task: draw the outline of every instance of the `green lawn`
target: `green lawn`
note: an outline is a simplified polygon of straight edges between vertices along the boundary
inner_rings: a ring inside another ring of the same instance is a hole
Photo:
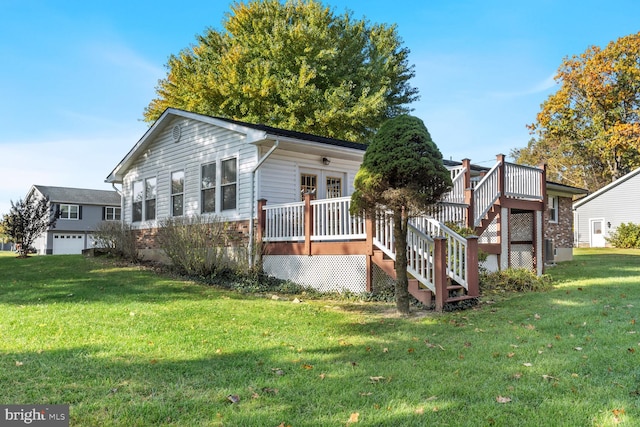
[[[578,250],[574,260],[548,270],[558,283],[551,292],[484,298],[478,309],[444,314],[421,313],[405,320],[394,315],[392,304],[339,302],[323,300],[296,302],[239,294],[158,275],[135,267],[122,267],[78,256],[53,256],[16,259],[10,254],[0,255],[0,404],[70,404],[71,425],[80,426],[414,426],[494,425],[499,426],[599,426],[640,424],[640,298],[640,250]]]

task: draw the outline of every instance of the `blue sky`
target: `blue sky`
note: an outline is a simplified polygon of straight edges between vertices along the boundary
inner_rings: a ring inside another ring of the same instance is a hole
[[[165,63],[169,55],[189,46],[208,27],[219,28],[231,3],[225,0],[153,1],[0,0],[0,111],[0,214],[9,212],[10,200],[22,199],[32,184],[111,189],[103,180],[148,128],[141,120],[143,109],[155,95],[156,82],[166,75]],[[415,64],[416,77],[411,83],[419,89],[421,99],[413,105],[413,114],[423,119],[444,157],[459,160],[467,156],[475,163],[490,165],[497,155],[525,145],[530,137],[525,125],[533,122],[542,102],[557,89],[552,79],[564,56],[580,55],[590,44],[603,46],[615,39],[639,31],[640,2],[623,0],[607,3],[592,1],[512,1],[472,0],[358,1],[324,0],[340,14],[348,7],[356,17],[387,24],[395,23],[406,47],[411,50],[410,62]]]

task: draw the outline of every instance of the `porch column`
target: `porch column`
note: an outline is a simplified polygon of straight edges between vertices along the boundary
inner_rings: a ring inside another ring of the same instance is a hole
[[[500,215],[500,245],[501,247],[500,252],[499,269],[502,270],[509,268],[510,262],[509,258],[510,246],[509,219],[509,208],[502,207]]]
[[[446,258],[446,238],[439,236],[434,237],[434,256],[433,254],[434,271],[435,299],[435,310],[439,312],[443,310],[444,305],[448,297],[446,266],[447,261]]]
[[[466,277],[468,286],[467,293],[470,296],[475,297],[479,296],[479,279],[478,256],[478,236],[467,236],[467,263],[466,267],[467,273],[467,277]]]
[[[462,160],[462,165],[465,169],[464,184],[464,202],[467,206],[467,210],[466,214],[465,225],[466,227],[471,229],[475,228],[474,225],[474,215],[473,190],[471,186],[471,166],[470,159],[466,158]]]
[[[539,211],[535,211],[535,235],[535,262],[536,272],[539,277],[544,273],[544,266],[543,249],[544,245],[543,222],[543,212]]]
[[[538,276],[544,273],[544,266],[546,258],[546,246],[544,240],[546,236],[546,228],[547,222],[545,219],[545,215],[548,209],[548,200],[546,184],[547,167],[547,163],[543,163],[538,166],[542,171],[540,184],[541,188],[540,194],[542,195],[542,212],[540,228],[541,232],[541,238],[536,243],[536,245],[540,246],[540,257],[538,262],[542,265],[542,269],[538,268]]]
[[[374,232],[373,219],[367,216],[365,220],[366,246],[366,291],[371,293],[373,284],[373,264],[372,260],[373,252],[373,240]]]
[[[314,196],[310,193],[304,193],[304,228],[305,236],[304,253],[309,256],[312,254],[311,247],[311,236],[313,232],[313,211],[310,203]]]

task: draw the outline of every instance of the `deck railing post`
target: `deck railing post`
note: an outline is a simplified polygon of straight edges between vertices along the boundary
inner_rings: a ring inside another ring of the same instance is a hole
[[[264,206],[268,203],[266,199],[259,199],[257,206],[257,218],[258,216],[256,235],[256,244],[259,245],[262,243],[264,235],[266,228],[266,214],[264,210]]]
[[[496,157],[498,164],[499,162],[498,179],[498,192],[502,198],[505,194],[506,167],[505,156],[504,154],[498,154]]]
[[[304,224],[305,240],[304,251],[306,255],[311,255],[312,251],[311,246],[311,236],[313,232],[313,210],[311,206],[311,201],[315,197],[310,193],[304,193]]]
[[[480,293],[479,288],[479,277],[478,236],[467,236],[467,243],[466,252],[467,260],[466,270],[467,276],[467,295],[474,297],[478,297]]]
[[[470,228],[474,228],[474,216],[473,189],[471,186],[471,166],[470,159],[466,158],[462,160],[462,164],[465,169],[464,186],[464,202],[467,206],[466,210],[465,227]]]
[[[435,293],[435,310],[439,312],[443,310],[445,302],[448,297],[447,282],[447,275],[446,271],[447,267],[446,252],[446,238],[439,236],[434,238],[434,254],[433,258],[434,266],[434,283],[436,292]]]

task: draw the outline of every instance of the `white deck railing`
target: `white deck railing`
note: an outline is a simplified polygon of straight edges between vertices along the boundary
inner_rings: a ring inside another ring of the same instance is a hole
[[[482,220],[500,196],[499,185],[499,177],[500,163],[497,163],[483,178],[474,188],[473,196],[474,216],[473,221],[474,227],[478,226]]]
[[[366,239],[366,221],[364,215],[351,215],[350,211],[351,197],[343,197],[341,198],[335,198],[310,201],[313,212],[313,227],[311,240],[333,240]]]
[[[409,224],[407,236],[407,272],[425,286],[435,293],[434,272],[433,258],[434,252],[434,242],[432,238],[419,229],[413,224]],[[373,244],[387,255],[391,259],[396,260],[396,255],[395,240],[393,234],[393,216],[391,212],[380,212],[376,215],[374,227],[375,229],[375,235],[373,239]]]
[[[542,189],[543,170],[541,169],[510,163],[505,163],[505,196],[523,199],[543,200]]]
[[[433,237],[438,236],[446,238],[447,254],[447,276],[468,290],[467,257],[467,240],[445,225],[433,218],[427,217],[419,217],[411,219],[411,222],[414,226],[429,236]]]
[[[443,203],[460,204],[465,204],[465,178],[466,168],[461,166],[456,168],[450,169],[451,178],[452,182],[452,186],[451,191],[445,194],[442,199]]]
[[[266,224],[263,236],[263,241],[267,242],[288,241],[304,241],[305,237],[304,224],[304,202],[299,202],[270,206],[268,205],[263,207],[266,218]]]

